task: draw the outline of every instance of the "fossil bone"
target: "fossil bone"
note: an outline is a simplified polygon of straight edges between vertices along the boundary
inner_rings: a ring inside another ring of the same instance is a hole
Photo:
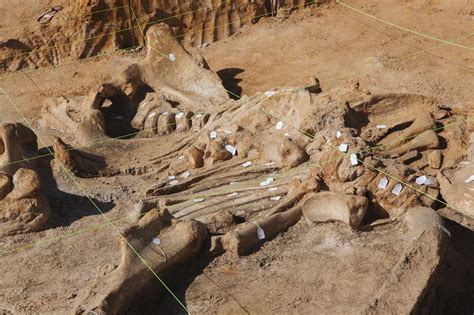
[[[352,228],[357,228],[362,221],[366,213],[368,205],[368,201],[367,198],[360,196],[353,196],[345,195],[329,192],[321,192],[305,201],[303,208],[303,213],[304,217],[314,222],[340,221],[348,225]]]

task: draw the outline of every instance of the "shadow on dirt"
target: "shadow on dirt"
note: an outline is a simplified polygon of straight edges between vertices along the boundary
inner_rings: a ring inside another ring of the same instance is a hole
[[[246,70],[243,69],[237,68],[225,68],[227,69],[222,69],[218,71],[217,70],[218,77],[219,76],[223,83],[224,88],[228,90],[229,92],[230,90],[229,95],[231,98],[236,100],[240,98],[242,92],[242,88],[238,84],[243,80],[235,77]]]
[[[240,305],[240,302],[228,292],[216,281],[206,276],[204,269],[212,262],[213,258],[209,256],[210,241],[201,250],[202,254],[191,262],[171,271],[171,274],[162,279],[168,285],[170,289],[182,303],[185,303],[186,297],[186,292],[197,276],[204,274],[208,280],[218,287],[237,303]],[[136,302],[121,314],[128,315],[151,314],[188,314],[186,311],[166,289],[157,281],[153,281],[153,283],[144,289],[135,301]],[[240,306],[244,309],[242,305]]]
[[[91,199],[103,213],[107,212],[113,208],[115,204],[111,202],[104,202],[91,198],[90,201],[87,197],[66,192],[59,189],[53,175],[51,165],[52,157],[44,157],[38,160],[37,169],[41,178],[41,188],[49,203],[51,209],[54,215],[53,223],[52,227],[67,226],[71,224],[75,221],[86,216],[101,214],[92,203]],[[64,172],[65,180],[70,182],[75,191],[79,191],[81,190],[71,178]],[[39,154],[45,154],[49,152],[48,150],[40,150]]]

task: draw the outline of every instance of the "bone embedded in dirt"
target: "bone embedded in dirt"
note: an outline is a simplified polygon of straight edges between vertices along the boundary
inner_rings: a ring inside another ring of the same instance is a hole
[[[0,237],[38,231],[48,228],[51,223],[52,213],[47,201],[40,191],[40,179],[36,171],[29,169],[19,168],[11,180],[6,175],[2,175],[3,181],[3,196],[0,201]]]
[[[131,305],[141,291],[145,287],[156,278],[150,271],[148,267],[161,278],[172,273],[177,267],[195,257],[201,249],[207,236],[206,229],[203,224],[196,221],[179,221],[175,219],[165,210],[159,211],[155,209],[149,212],[134,226],[130,228],[124,233],[124,237],[127,241],[121,239],[121,251],[122,255],[120,263],[115,270],[102,277],[98,278],[94,284],[87,288],[83,288],[77,298],[76,311],[80,313],[95,312],[103,312],[113,314],[119,313]],[[141,263],[140,257],[147,257],[147,265]],[[133,244],[134,248],[132,251],[129,244]],[[130,283],[135,284],[130,287]]]
[[[291,226],[298,222],[301,216],[301,209],[299,206],[281,213],[278,213],[254,222],[250,222],[239,226],[232,231],[226,234],[223,238],[223,246],[225,250],[235,255],[244,255],[248,254],[255,249],[259,242],[273,238],[276,235],[286,230]],[[256,233],[260,229],[259,235]]]
[[[313,222],[322,222],[339,221],[344,223],[355,229],[360,225],[367,211],[368,206],[368,202],[367,198],[360,196],[354,196],[339,194],[331,192],[320,192],[306,200],[303,206],[303,213],[304,217]]]
[[[5,174],[11,176],[21,167],[29,167],[34,164],[35,161],[27,161],[27,159],[35,156],[38,148],[36,134],[24,125],[19,123],[7,123],[0,125],[0,172]]]

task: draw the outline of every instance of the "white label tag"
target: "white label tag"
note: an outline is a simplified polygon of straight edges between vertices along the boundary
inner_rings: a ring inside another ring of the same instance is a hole
[[[234,146],[230,145],[226,145],[225,148],[228,152],[230,152],[233,156],[236,155],[237,151],[237,147],[236,149]]]
[[[257,236],[259,240],[263,240],[265,239],[265,235],[264,230],[260,227],[258,227],[257,230]]]
[[[358,161],[357,154],[354,154],[354,153],[350,155],[350,159],[351,163],[353,166],[358,165]]]
[[[348,146],[347,144],[343,143],[339,145],[339,151],[342,152],[347,152]]]
[[[278,130],[281,130],[283,127],[284,123],[282,121],[278,121],[275,128]]]
[[[180,182],[177,180],[172,180],[169,184],[173,186],[178,184]]]
[[[422,185],[426,183],[426,181],[427,177],[423,175],[424,176],[421,176],[417,178],[416,178],[415,182],[417,183],[415,184]]]
[[[280,196],[274,196],[276,197],[272,197],[269,199],[273,201],[277,201],[281,200],[282,197]]]
[[[474,175],[472,175],[467,179],[466,178],[465,183],[469,183],[468,184],[474,181]]]
[[[337,131],[336,134],[336,138],[340,138],[342,135],[343,134],[339,131]]]
[[[270,97],[274,95],[276,93],[273,91],[266,91],[264,94],[268,97]]]
[[[157,245],[158,247],[161,243],[161,240],[158,238],[154,238],[153,241],[153,243]]]
[[[381,179],[378,184],[378,188],[382,189],[386,189],[387,186],[389,182],[387,178],[388,177],[385,177]]]
[[[167,179],[173,180],[177,177],[172,175],[167,177],[169,178]]]
[[[273,182],[274,179],[270,177],[271,178],[268,178],[264,181],[260,183],[260,186],[267,186],[272,182]]]
[[[204,198],[197,198],[192,200],[195,202],[203,202],[204,200]]]
[[[168,56],[170,61],[174,62],[175,60],[176,62],[176,56],[173,54],[169,54]]]
[[[178,112],[180,113],[176,114],[176,119],[179,119],[184,116],[184,113],[182,112]]]
[[[400,184],[396,184],[392,190],[392,192],[393,194],[398,196],[398,194],[399,196],[401,192],[403,188],[404,187]]]
[[[377,129],[384,129],[388,127],[384,124],[379,124],[381,125],[376,125]]]
[[[251,161],[250,161],[248,161],[242,164],[243,167],[248,167],[253,164],[252,163]]]
[[[211,131],[210,134],[210,139],[216,139],[217,137],[217,132],[215,131]]]
[[[237,194],[239,193],[236,192],[228,194],[229,197],[233,197],[239,195]]]
[[[156,112],[153,112],[149,114],[148,117],[148,118],[152,118],[153,117],[156,115]]]
[[[267,191],[277,191],[278,189],[278,187],[272,187],[267,189],[269,190]]]
[[[182,179],[183,178],[186,178],[190,176],[190,173],[189,172],[185,172],[181,174]]]

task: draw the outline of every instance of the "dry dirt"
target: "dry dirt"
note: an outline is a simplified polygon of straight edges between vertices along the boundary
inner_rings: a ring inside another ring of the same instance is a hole
[[[451,109],[449,117],[435,118],[437,125],[462,124],[439,132],[445,163],[441,170],[425,168],[426,173],[436,178],[439,172],[452,168],[464,175],[474,156],[474,34],[470,34],[474,20],[474,3],[469,0],[439,1],[375,1],[357,0],[349,3],[370,14],[418,32],[460,44],[467,48],[442,43],[393,27],[332,2],[260,19],[257,23],[245,25],[230,36],[196,48],[209,64],[209,81],[214,82],[213,72],[217,73],[226,89],[240,96],[241,100],[205,103],[209,94],[198,94],[178,105],[181,111],[211,113],[211,128],[195,133],[157,135],[142,133],[132,139],[85,145],[71,129],[57,127],[44,118],[44,105],[52,98],[77,98],[80,110],[87,102],[82,97],[93,94],[101,84],[112,82],[125,91],[128,85],[114,80],[132,64],[140,64],[140,76],[150,86],[167,85],[176,90],[186,76],[161,67],[161,61],[147,64],[147,48],[137,29],[133,35],[142,46],[137,49],[78,61],[66,51],[58,52],[60,66],[4,72],[1,80],[0,123],[24,122],[16,107],[29,119],[37,132],[40,158],[25,163],[22,167],[35,169],[41,180],[41,188],[36,192],[46,197],[53,215],[48,227],[39,230],[0,236],[0,314],[114,314],[180,314],[186,312],[130,251],[118,235],[118,230],[152,263],[163,280],[192,314],[320,314],[397,313],[474,314],[474,220],[465,213],[472,213],[474,181],[456,196],[457,191],[439,195],[440,202],[429,202],[417,196],[400,201],[372,195],[367,215],[358,229],[341,222],[314,223],[305,216],[280,229],[266,242],[261,242],[244,255],[237,255],[229,244],[226,253],[210,254],[211,236],[230,235],[233,229],[258,219],[279,204],[258,199],[254,203],[232,204],[239,216],[229,229],[210,231],[203,237],[191,227],[182,227],[161,213],[142,216],[151,222],[159,216],[162,243],[170,235],[170,245],[163,244],[170,266],[161,267],[160,253],[148,253],[151,232],[132,213],[139,203],[152,200],[157,208],[163,201],[172,214],[187,224],[195,218],[180,197],[198,198],[204,190],[206,198],[213,193],[228,194],[228,181],[251,182],[255,185],[270,175],[284,182],[280,188],[290,197],[295,178],[312,178],[313,174],[308,164],[282,158],[282,167],[261,169],[252,174],[235,174],[246,158],[237,156],[224,161],[214,160],[193,172],[190,186],[176,188],[164,186],[169,176],[181,173],[170,161],[184,154],[186,147],[198,146],[204,132],[246,122],[256,130],[235,140],[235,146],[250,143],[264,147],[274,136],[275,122],[261,113],[247,114],[245,106],[268,90],[277,91],[278,101],[257,103],[265,109],[294,120],[305,132],[311,118],[329,122],[319,129],[328,136],[340,129],[331,115],[320,115],[310,105],[335,102],[342,106],[346,98],[352,105],[370,101],[372,95],[396,95],[391,99],[360,110],[376,123],[411,120],[447,107]],[[35,19],[49,4],[34,1],[27,6],[16,1],[0,0],[0,40],[23,38],[26,33],[40,31]],[[73,177],[56,163],[46,148],[54,145],[54,135],[83,151],[89,161],[105,163],[104,168],[76,168]],[[428,206],[443,216],[450,236],[440,228],[428,229],[412,240],[404,210],[420,205]],[[325,190],[347,193],[347,187],[327,180],[338,166],[330,164],[324,170],[316,191]],[[71,1],[57,1],[65,8],[53,18],[54,28],[73,11]],[[298,147],[311,148],[310,141],[289,127],[288,132]],[[318,77],[323,93],[297,94]],[[463,214],[451,210],[444,204],[464,197]],[[143,2],[149,20],[160,14],[150,14],[162,4],[156,1]],[[317,162],[335,154],[332,150],[308,155],[308,161]],[[101,52],[109,52],[128,43],[130,39],[101,46]],[[178,242],[189,230],[196,252]],[[225,210],[227,199],[217,199],[204,208]],[[255,168],[265,165],[259,154],[254,163]],[[95,302],[104,296],[106,306],[96,307]],[[107,223],[97,207],[108,217],[117,229]],[[290,204],[283,213],[288,213],[298,207]],[[303,104],[296,110],[287,109],[292,104]],[[184,92],[188,96],[194,87],[191,83]],[[404,125],[392,128],[395,133],[405,129]],[[367,127],[355,124],[359,134]],[[217,178],[204,172],[216,170]],[[398,168],[385,165],[390,173]],[[382,214],[374,203],[387,210]],[[212,94],[218,99],[223,89]],[[302,179],[297,189],[308,184]],[[183,68],[195,74],[187,63]],[[241,208],[252,208],[250,215]],[[404,94],[422,95],[404,98]],[[455,175],[447,175],[453,184]],[[375,107],[383,106],[380,114]]]

